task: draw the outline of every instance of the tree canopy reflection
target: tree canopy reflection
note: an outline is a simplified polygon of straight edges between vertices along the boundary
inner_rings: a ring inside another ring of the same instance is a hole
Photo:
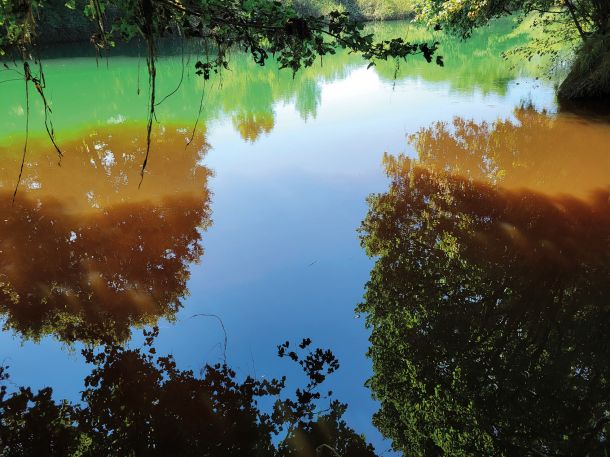
[[[243,113],[235,115],[233,119],[233,125],[238,131],[243,140],[253,143],[264,133],[266,134],[270,133],[274,126],[275,122],[273,112],[269,113]]]
[[[553,195],[561,193],[586,197],[590,191],[609,185],[607,171],[610,167],[610,155],[607,148],[610,143],[610,129],[607,123],[563,113],[552,115],[526,106],[514,110],[514,119],[498,120],[494,122],[477,122],[456,117],[451,124],[440,122],[409,136],[409,141],[416,149],[419,162],[429,168],[461,175],[469,178],[498,184],[505,188],[518,189],[527,188]]]
[[[263,380],[247,377],[241,380],[227,364],[206,365],[200,374],[179,369],[171,355],[163,356],[156,354],[153,342],[158,333],[157,328],[145,333],[146,341],[142,348],[127,349],[115,344],[110,344],[99,350],[86,349],[82,353],[93,369],[86,379],[81,403],[56,402],[49,387],[35,393],[30,387],[9,388],[7,367],[0,368],[0,454],[5,455],[91,456],[182,456],[337,457],[376,457],[375,450],[342,419],[347,406],[322,391],[322,386],[327,377],[339,368],[339,362],[329,350],[309,349],[312,340],[304,339],[297,349],[285,343],[278,347],[278,355],[292,360],[301,366],[305,380],[292,395],[287,393],[286,377]],[[266,400],[270,407],[264,408],[260,404]]]
[[[377,257],[360,311],[367,313],[367,323],[372,329],[370,354],[374,364],[374,374],[368,383],[382,405],[374,420],[381,431],[392,439],[395,447],[410,455],[607,455],[610,426],[610,343],[607,331],[610,321],[610,190],[593,176],[585,197],[561,194],[555,184],[566,176],[540,181],[548,159],[550,176],[568,160],[587,162],[587,143],[600,138],[581,137],[581,155],[571,160],[567,149],[573,144],[552,119],[524,110],[517,112],[522,127],[502,123],[482,128],[468,122],[456,121],[454,134],[443,128],[423,132],[418,142],[421,161],[387,157],[386,164],[391,183],[388,192],[370,197],[370,210],[362,226],[362,242],[369,255]],[[549,149],[524,149],[523,145],[542,146],[528,130],[547,121],[548,127],[536,136],[549,139]],[[526,189],[525,172],[534,190]],[[541,192],[551,182],[549,192]]]
[[[31,338],[53,333],[63,340],[121,340],[128,337],[132,325],[152,324],[160,317],[173,318],[186,291],[189,264],[198,260],[202,256],[201,231],[209,225],[209,198],[207,183],[210,172],[198,163],[206,147],[202,134],[185,150],[187,133],[169,128],[153,139],[158,152],[138,191],[140,159],[146,141],[137,129],[121,127],[89,133],[80,140],[64,146],[65,156],[59,168],[51,150],[35,149],[36,155],[29,161],[14,206],[10,202],[19,166],[18,159],[5,161],[0,172],[0,309],[5,318],[5,326]],[[12,149],[6,148],[5,155],[11,157]]]

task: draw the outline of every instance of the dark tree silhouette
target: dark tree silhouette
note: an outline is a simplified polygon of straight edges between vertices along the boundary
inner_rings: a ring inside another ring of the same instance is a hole
[[[179,369],[171,356],[158,356],[153,345],[158,329],[146,333],[146,342],[142,348],[128,349],[111,343],[101,350],[85,349],[82,354],[94,369],[86,378],[81,404],[54,401],[48,388],[33,394],[28,387],[9,393],[5,384],[0,392],[0,455],[13,456],[47,455],[54,456],[238,456],[315,457],[320,456],[375,457],[374,449],[341,418],[347,406],[319,392],[326,377],[339,367],[332,352],[319,349],[305,352],[310,343],[304,340],[299,350],[286,353],[289,344],[281,345],[279,356],[288,356],[302,367],[307,380],[306,385],[296,390],[293,397],[284,395],[286,378],[259,381],[250,377],[240,380],[227,364],[206,365],[200,375]],[[266,397],[275,400],[269,411],[265,411],[259,404]],[[322,399],[330,402],[323,412],[318,412]],[[0,373],[4,382],[9,379],[4,368]]]

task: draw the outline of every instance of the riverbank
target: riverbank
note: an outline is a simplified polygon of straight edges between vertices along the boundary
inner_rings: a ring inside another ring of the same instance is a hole
[[[603,101],[607,111],[607,103],[610,99],[610,36],[606,35],[590,37],[580,48],[569,73],[558,89],[558,98],[564,102],[588,101],[599,103]]]

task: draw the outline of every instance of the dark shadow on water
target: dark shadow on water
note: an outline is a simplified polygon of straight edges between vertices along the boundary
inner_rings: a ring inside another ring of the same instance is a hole
[[[586,117],[593,119],[597,119],[601,122],[610,122],[610,100],[606,99],[602,99],[598,100],[574,101],[559,100],[559,104],[561,112],[574,114],[579,116]]]

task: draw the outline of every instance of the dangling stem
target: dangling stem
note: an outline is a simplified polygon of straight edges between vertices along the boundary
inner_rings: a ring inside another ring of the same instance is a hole
[[[55,140],[55,136],[54,129],[52,121],[49,117],[49,115],[52,111],[47,101],[43,91],[46,87],[46,82],[42,65],[42,64],[39,58],[38,62],[39,66],[39,78],[30,78],[34,84],[41,97],[43,101],[44,107],[44,118],[45,128],[50,139],[57,152],[59,159],[58,165],[61,165],[61,159],[63,156],[63,154]]]
[[[47,101],[44,91],[46,84],[44,73],[41,61],[38,58],[39,72],[38,77],[34,77],[31,73],[30,65],[24,61],[24,68],[27,72],[25,76],[27,82],[32,82],[43,103],[44,111],[44,122],[46,131],[59,157],[60,162],[63,154],[56,142],[53,124],[49,116],[52,112],[51,108]]]
[[[148,43],[148,54],[147,63],[149,75],[150,95],[150,101],[149,99],[150,107],[147,123],[147,139],[146,154],[141,170],[141,179],[138,187],[141,187],[150,152],[152,123],[155,117],[155,107],[156,85],[156,66],[154,52],[154,42],[152,36],[147,37]]]
[[[204,101],[205,95],[205,78],[204,81],[204,85],[202,91],[198,112],[195,124],[194,124],[190,139],[187,142],[185,149],[191,144],[194,138],[198,124],[200,120],[203,108]],[[206,60],[209,60],[209,50],[207,41],[204,41],[205,54]]]
[[[153,0],[142,0],[141,4],[144,20],[142,31],[147,43],[148,56],[147,57],[147,65],[149,76],[150,98],[149,102],[150,106],[147,123],[147,142],[145,159],[142,165],[140,182],[138,188],[140,188],[143,181],[144,175],[148,160],[150,151],[152,123],[155,118],[156,75],[155,45],[154,36],[153,12],[154,14]]]
[[[200,120],[203,108],[204,101],[205,95],[205,85],[203,86],[200,101],[197,117],[191,133],[191,136],[187,143],[185,147],[185,150],[191,144],[194,138],[198,124]]]
[[[181,61],[182,69],[180,79],[175,89],[173,90],[157,103],[155,104],[158,106],[160,105],[166,100],[177,92],[180,88],[183,82],[184,78],[185,69],[184,48],[184,39],[181,40],[182,48],[182,54]]]
[[[29,89],[28,85],[31,78],[31,74],[30,69],[28,62],[24,62],[24,77],[25,83],[26,105],[26,117],[25,138],[21,162],[19,175],[14,191],[12,198],[12,205],[14,205],[15,200],[16,196],[22,177],[23,170],[26,157],[29,135]]]
[[[139,97],[140,93],[140,62],[141,58],[140,51],[140,44],[138,39],[138,52],[137,71],[137,94]]]

